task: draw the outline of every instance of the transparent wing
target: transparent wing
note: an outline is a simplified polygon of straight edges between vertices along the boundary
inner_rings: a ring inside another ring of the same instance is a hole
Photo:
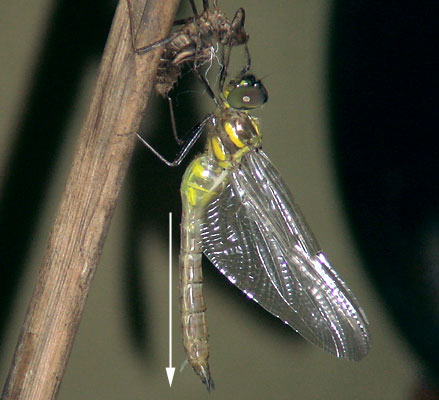
[[[299,209],[276,169],[262,151],[252,151],[244,156],[240,168],[230,172],[230,181],[221,194],[207,208],[202,228],[203,251],[210,260],[231,282],[268,311],[281,319],[308,340],[334,355],[358,361],[367,354],[369,347],[368,323],[365,315],[354,296],[330,265],[307,225]]]

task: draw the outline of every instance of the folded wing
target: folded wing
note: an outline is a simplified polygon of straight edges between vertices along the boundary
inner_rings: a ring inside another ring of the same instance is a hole
[[[268,311],[289,325],[306,339],[338,357],[359,360],[367,354],[370,342],[365,315],[351,291],[332,268],[307,225],[299,209],[277,171],[263,151],[248,152],[243,158],[240,168],[231,171],[228,184],[221,194],[208,206],[202,229],[203,251],[210,260],[231,282]]]

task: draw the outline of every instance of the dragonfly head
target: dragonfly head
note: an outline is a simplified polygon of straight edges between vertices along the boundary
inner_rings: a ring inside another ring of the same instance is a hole
[[[224,96],[229,106],[234,109],[241,110],[249,110],[261,107],[261,106],[267,102],[268,98],[268,93],[261,81],[256,78],[254,74],[246,74],[238,79],[231,81],[224,90]]]

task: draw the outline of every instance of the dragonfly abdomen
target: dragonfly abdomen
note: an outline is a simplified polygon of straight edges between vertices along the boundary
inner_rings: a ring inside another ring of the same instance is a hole
[[[208,360],[209,355],[208,342],[208,332],[205,314],[206,307],[202,291],[202,283],[203,279],[202,275],[201,262],[202,255],[201,250],[201,240],[199,232],[193,230],[190,223],[183,217],[181,228],[180,274],[181,317],[184,347],[188,358],[188,361],[207,386],[209,390],[213,387],[213,382],[210,374]]]
[[[183,208],[181,227],[180,276],[181,318],[183,330],[183,342],[188,357],[188,361],[206,385],[208,390],[213,389],[214,384],[210,374],[208,360],[209,356],[208,339],[208,332],[205,314],[206,307],[202,291],[202,250],[201,225],[206,206],[218,193],[222,188],[226,175],[223,170],[209,156],[202,156],[195,159],[188,168],[183,178],[181,189]]]

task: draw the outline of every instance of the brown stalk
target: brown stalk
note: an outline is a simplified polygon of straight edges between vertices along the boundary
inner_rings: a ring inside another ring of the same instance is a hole
[[[154,81],[161,49],[137,57],[132,51],[127,4],[126,0],[120,0],[104,53],[98,79],[88,114],[80,135],[79,143],[58,212],[50,235],[46,252],[33,295],[29,305],[2,396],[3,400],[21,399],[43,400],[54,399],[59,389],[90,286],[102,249],[121,187],[124,180],[136,139],[132,132],[137,131]],[[134,27],[140,26],[137,41],[148,44],[166,36],[174,18],[179,0],[132,0]],[[142,15],[146,1],[147,7]]]

